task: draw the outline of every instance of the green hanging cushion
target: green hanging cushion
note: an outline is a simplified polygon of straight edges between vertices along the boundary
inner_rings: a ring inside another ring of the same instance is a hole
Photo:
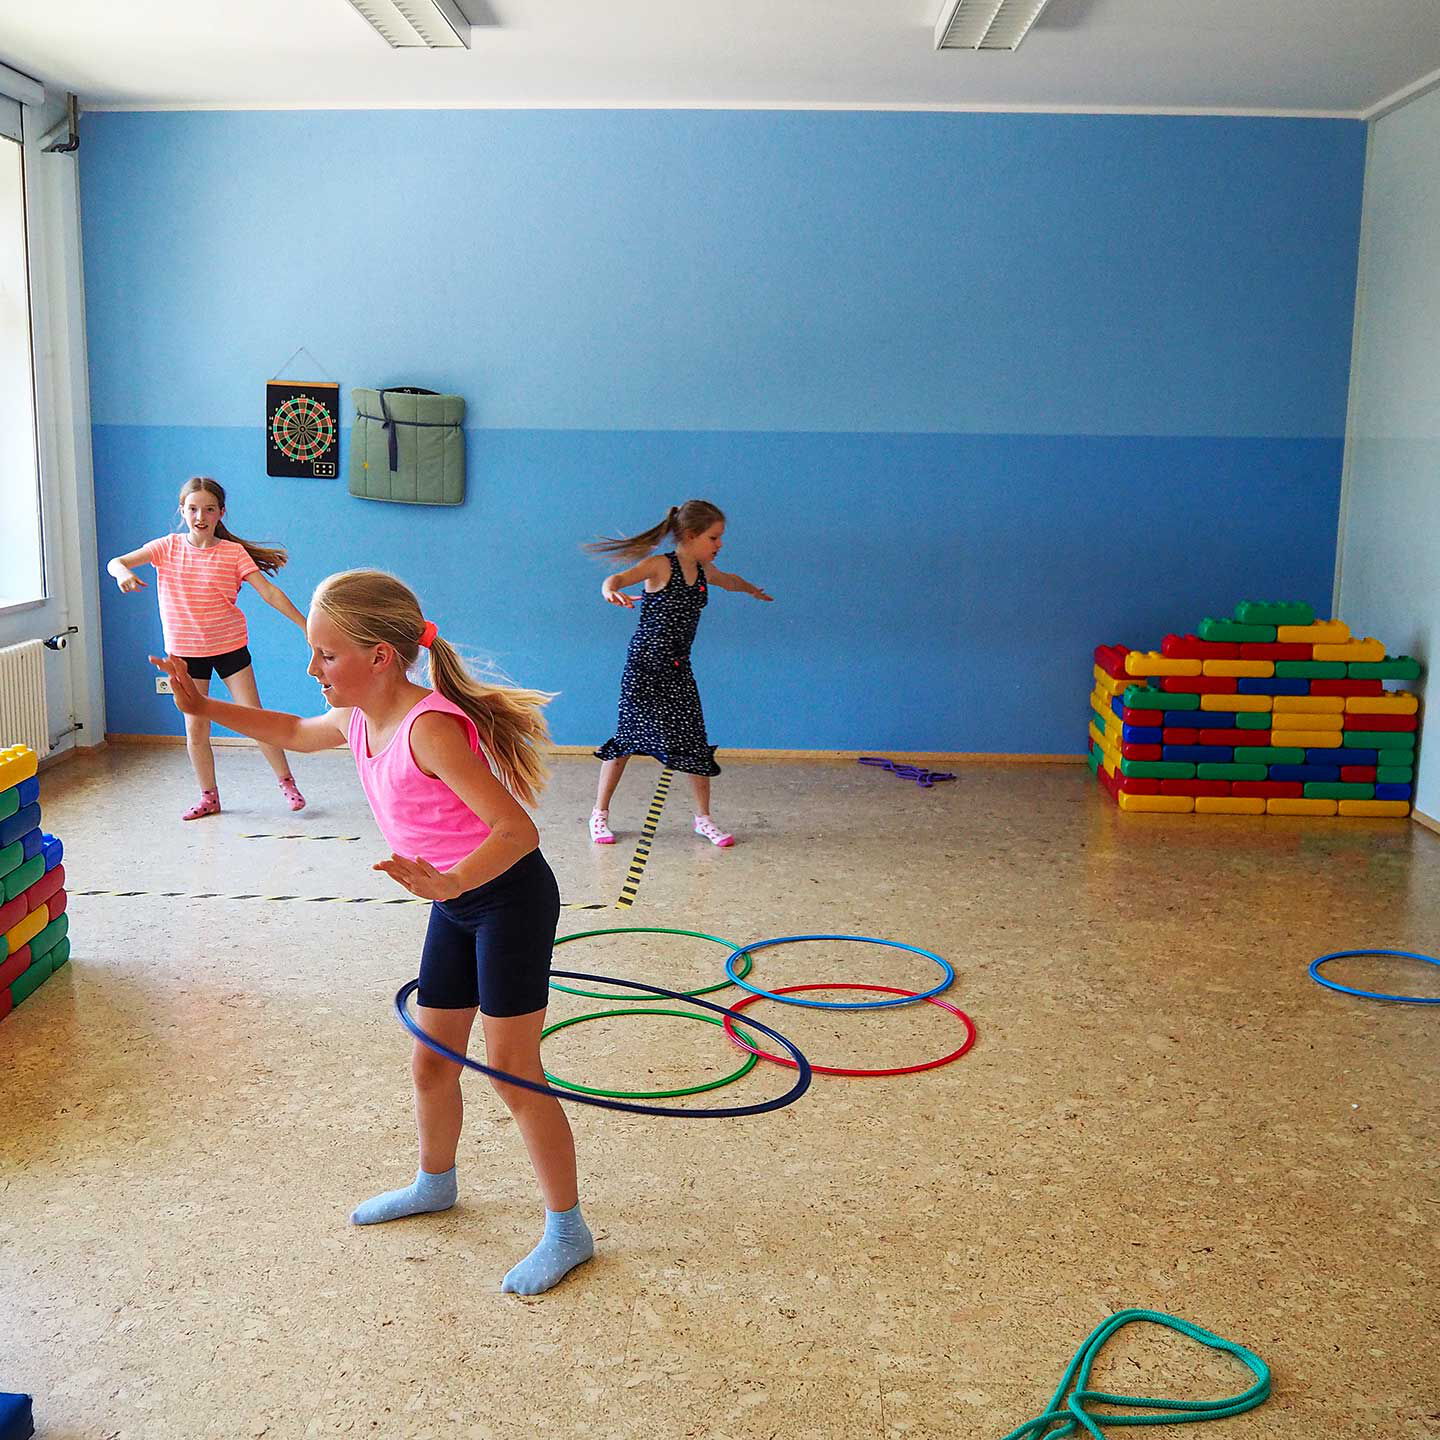
[[[460,505],[465,497],[464,399],[459,396],[438,394],[409,387],[374,389],[355,387],[351,392],[356,414],[350,444],[349,491],[356,497],[409,504]]]

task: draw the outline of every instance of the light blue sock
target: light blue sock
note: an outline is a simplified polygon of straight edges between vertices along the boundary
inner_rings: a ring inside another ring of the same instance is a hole
[[[502,1282],[501,1291],[529,1295],[540,1294],[552,1288],[571,1270],[591,1258],[594,1252],[593,1238],[578,1205],[563,1212],[546,1211],[545,1230],[541,1240],[528,1256],[511,1269]]]
[[[407,1187],[383,1193],[359,1205],[351,1215],[351,1222],[358,1225],[381,1223],[408,1216],[445,1210],[454,1205],[458,1194],[456,1170],[454,1166],[446,1172],[434,1173],[418,1170],[415,1181]]]

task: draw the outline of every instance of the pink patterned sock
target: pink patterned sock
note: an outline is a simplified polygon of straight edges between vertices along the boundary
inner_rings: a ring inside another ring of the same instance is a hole
[[[286,776],[279,780],[278,785],[292,812],[298,812],[306,807],[307,801],[298,788],[292,776]]]
[[[708,840],[717,847],[726,848],[733,846],[735,842],[734,836],[721,831],[708,814],[695,816],[694,832]]]
[[[217,789],[202,790],[200,800],[190,807],[182,816],[182,820],[189,821],[220,813],[221,807]]]
[[[592,811],[589,823],[590,837],[593,843],[600,845],[612,845],[616,843],[616,839],[608,824],[608,810],[601,810],[597,809]]]

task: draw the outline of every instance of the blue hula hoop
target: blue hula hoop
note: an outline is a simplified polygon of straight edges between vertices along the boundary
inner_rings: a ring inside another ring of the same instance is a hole
[[[742,1106],[698,1108],[652,1105],[595,1097],[529,1080],[481,1063],[460,1052],[456,1052],[425,1033],[410,1014],[406,1003],[419,987],[418,978],[401,987],[394,999],[395,1012],[406,1029],[425,1046],[455,1063],[517,1087],[563,1101],[639,1115],[689,1119],[742,1117],[767,1113],[787,1106],[800,1098],[812,1083],[812,1066],[792,1041],[762,1022],[745,1017],[744,1025],[769,1035],[788,1051],[797,1065],[797,1080],[790,1090],[773,1099]],[[552,976],[587,982],[597,982],[647,992],[650,996],[677,1000],[728,1016],[732,1013],[724,1007],[659,986],[583,972],[551,971]]]
[[[725,961],[726,974],[732,983],[753,994],[784,1004],[828,1010],[865,1010],[887,1008],[918,1003],[940,994],[952,984],[955,978],[953,967],[942,957],[925,949],[900,942],[854,935],[826,934],[808,934],[765,940],[739,947]],[[819,940],[835,940],[876,944],[915,953],[935,962],[940,968],[944,978],[931,989],[893,999],[857,1002],[832,1002],[798,999],[790,995],[763,989],[750,983],[736,972],[740,958],[760,949],[797,942]]]
[[[1405,958],[1440,967],[1440,959],[1420,953],[1386,949],[1356,949],[1333,952],[1319,957],[1310,963],[1308,970],[1310,977],[1323,987],[1348,995],[1399,1004],[1440,1005],[1440,997],[1421,997],[1370,991],[1346,986],[1327,978],[1320,973],[1320,966],[1340,958],[1379,956]]]

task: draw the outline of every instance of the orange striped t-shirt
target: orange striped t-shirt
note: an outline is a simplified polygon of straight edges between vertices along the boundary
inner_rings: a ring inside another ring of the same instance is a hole
[[[144,558],[156,568],[158,597],[166,650],[173,655],[201,657],[228,653],[247,645],[248,632],[245,618],[235,602],[243,580],[260,568],[241,544],[221,539],[206,548],[195,547],[185,535],[171,533],[144,546]]]

